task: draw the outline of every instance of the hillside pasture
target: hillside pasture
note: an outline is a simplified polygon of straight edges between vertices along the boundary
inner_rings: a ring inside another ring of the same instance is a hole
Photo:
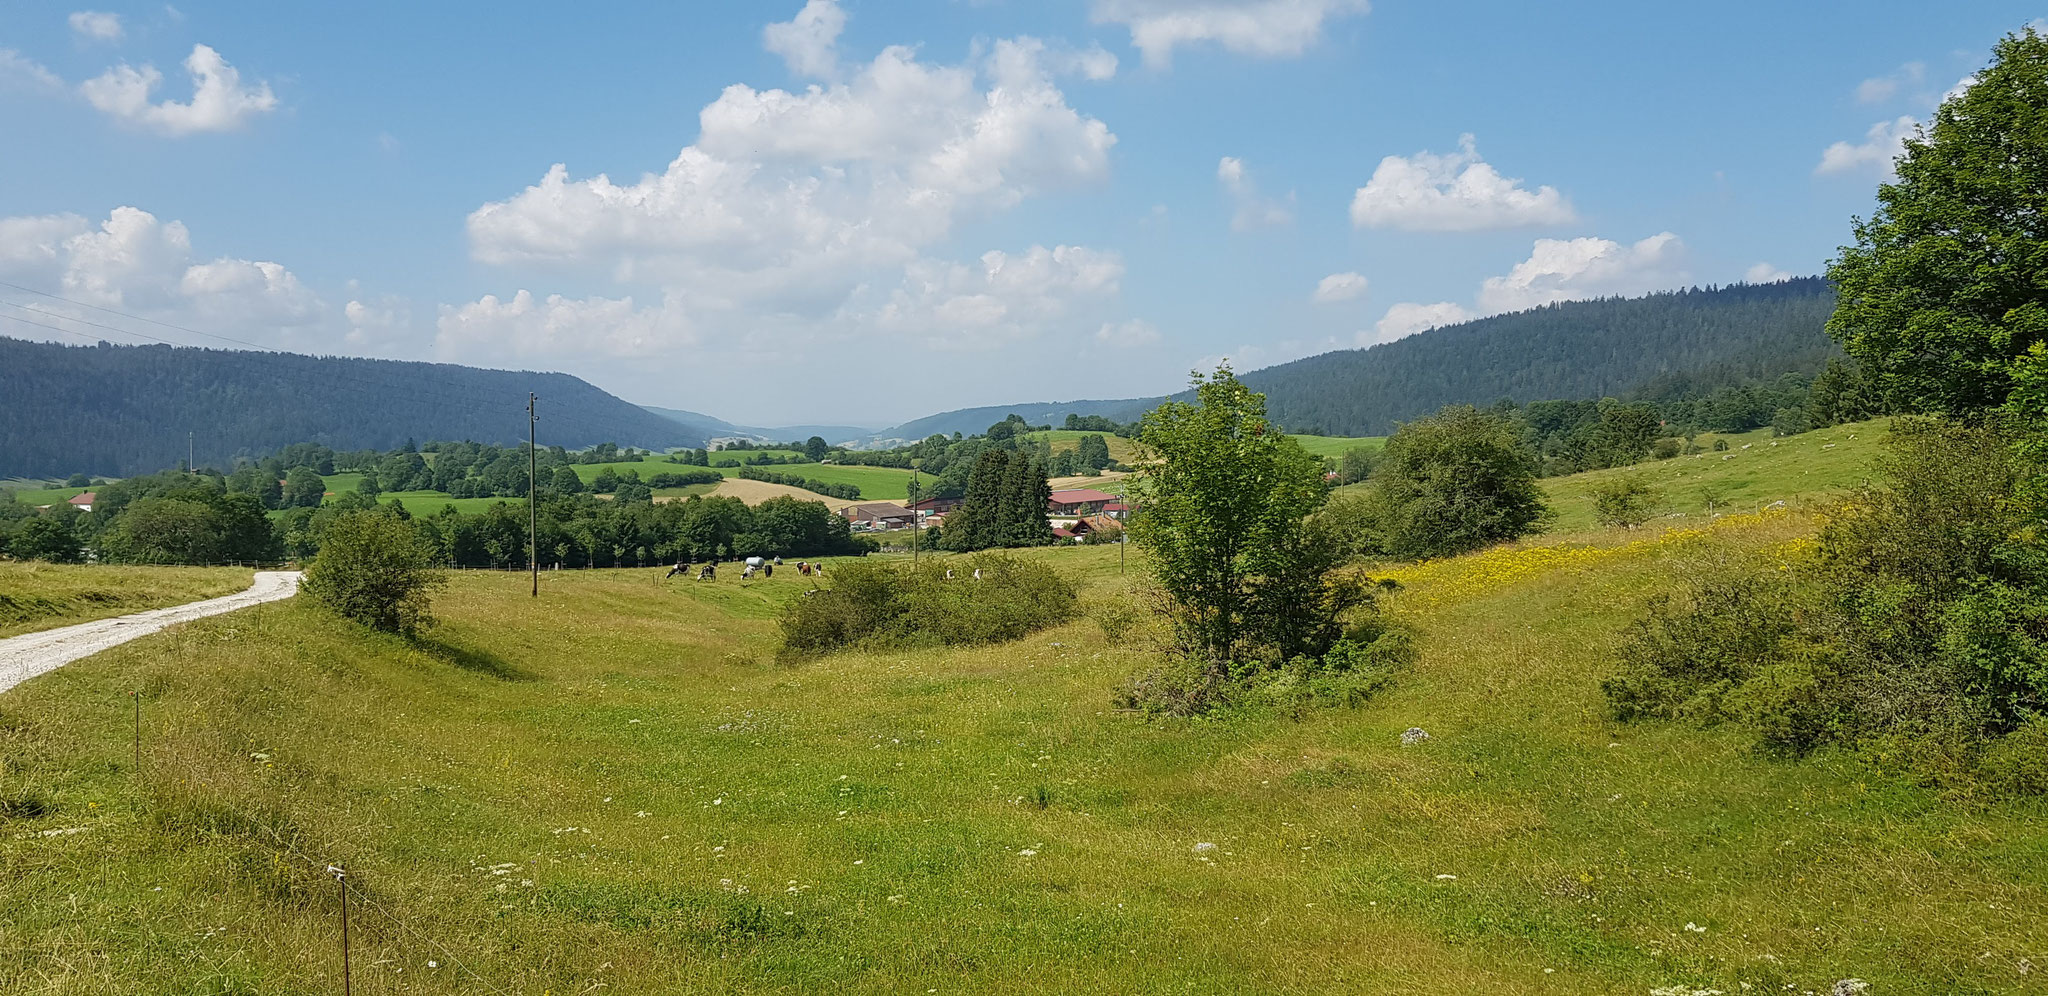
[[[1309,435],[1290,435],[1307,451],[1315,456],[1340,459],[1346,452],[1356,448],[1363,448],[1376,451],[1383,448],[1387,437],[1348,437]]]
[[[355,890],[354,983],[362,992],[1286,993],[1827,992],[1837,979],[1864,979],[1873,993],[2022,992],[2048,939],[2048,809],[2027,802],[1952,802],[1832,753],[1796,760],[1760,755],[1738,729],[1612,724],[1598,690],[1617,632],[1674,579],[1674,552],[1690,542],[1773,549],[1813,527],[1797,514],[1733,516],[1690,534],[1590,534],[1562,547],[1507,548],[1403,570],[1389,610],[1418,635],[1419,661],[1359,708],[1146,720],[1109,709],[1108,689],[1147,661],[1086,617],[1006,646],[840,654],[797,666],[775,662],[775,616],[812,578],[663,582],[661,569],[545,572],[538,601],[521,575],[462,572],[435,608],[446,622],[422,642],[372,634],[295,600],[184,625],[63,668],[0,695],[0,799],[28,799],[0,836],[1,991],[338,991],[338,907],[327,863],[344,865]],[[1078,580],[1091,608],[1128,597],[1114,548],[1029,550]],[[133,770],[126,695],[145,691],[142,771]]]
[[[709,489],[708,494],[720,497],[737,497],[750,506],[758,505],[772,498],[781,497],[791,497],[799,500],[821,502],[834,512],[856,503],[848,500],[836,498],[789,486],[735,477],[731,477]],[[657,492],[657,498],[663,500],[681,500],[681,496],[671,498]]]
[[[225,567],[141,567],[82,564],[67,565],[0,561],[0,638],[227,595],[247,589],[253,581],[252,569]]]
[[[92,489],[88,488],[42,486],[43,482],[24,482],[34,484],[39,486],[22,486],[8,485],[7,489],[13,492],[15,500],[23,504],[38,506],[62,503],[79,494]]]
[[[1658,514],[1677,521],[1710,517],[1704,498],[1712,493],[1723,512],[1754,511],[1775,501],[1810,502],[1834,497],[1864,483],[1871,475],[1872,462],[1880,453],[1889,420],[1872,420],[1775,439],[1768,428],[1740,434],[1704,434],[1697,439],[1707,452],[1543,480],[1541,486],[1558,517],[1551,530],[1565,533],[1594,528],[1593,490],[1602,484],[1635,473],[1662,493]],[[1727,451],[1712,450],[1715,439],[1727,439]]]
[[[1111,459],[1117,463],[1132,464],[1139,459],[1138,445],[1134,440],[1106,433],[1057,429],[1028,433],[1027,438],[1033,441],[1046,440],[1052,453],[1078,449],[1080,438],[1087,435],[1100,435],[1104,437]]]

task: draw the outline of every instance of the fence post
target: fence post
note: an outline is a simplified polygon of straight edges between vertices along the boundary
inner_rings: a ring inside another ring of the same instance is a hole
[[[348,906],[348,892],[345,880],[345,870],[339,866],[330,864],[326,870],[335,877],[340,891],[341,907],[341,945],[344,974],[344,996],[349,996],[352,987],[350,965]]]
[[[142,779],[142,768],[140,758],[140,693],[138,689],[130,693],[133,701],[134,729],[134,762],[135,776],[138,782]]]

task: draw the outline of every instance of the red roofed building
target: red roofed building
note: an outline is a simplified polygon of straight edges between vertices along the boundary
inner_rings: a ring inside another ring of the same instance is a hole
[[[95,492],[87,491],[68,499],[68,503],[81,512],[91,512],[97,497]]]
[[[1101,513],[1106,505],[1118,502],[1117,496],[1092,489],[1071,489],[1051,492],[1047,514],[1057,517],[1077,517]]]

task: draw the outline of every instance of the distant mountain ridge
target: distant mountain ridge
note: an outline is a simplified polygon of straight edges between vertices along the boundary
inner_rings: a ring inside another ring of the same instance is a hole
[[[234,458],[260,456],[292,443],[313,442],[339,449],[392,449],[410,440],[472,440],[509,446],[527,439],[526,394],[540,394],[540,444],[580,448],[604,442],[659,449],[702,446],[707,436],[624,401],[568,374],[484,369],[448,364],[161,346],[73,346],[0,337],[0,398],[6,399],[7,414],[0,422],[0,477],[146,473],[183,463],[189,446],[201,466],[231,467]]]
[[[876,433],[873,428],[841,425],[794,425],[775,427],[758,427],[737,425],[710,415],[684,410],[647,405],[646,410],[686,426],[693,432],[701,431],[709,438],[736,436],[762,441],[787,442],[805,440],[818,435],[832,445],[861,440]]]
[[[1383,435],[1402,422],[1451,404],[1631,396],[1683,386],[1699,390],[1792,372],[1814,373],[1839,351],[1823,329],[1836,300],[1830,284],[1817,276],[1772,283],[1686,289],[1637,297],[1568,302],[1446,326],[1369,348],[1331,352],[1239,375],[1245,384],[1266,394],[1269,413],[1290,431],[1349,436]],[[1032,424],[1061,423],[1068,414],[1097,415],[1130,422],[1166,398],[1149,398],[985,406],[940,413],[884,430],[877,436],[914,439],[937,433],[977,433],[1014,412]]]

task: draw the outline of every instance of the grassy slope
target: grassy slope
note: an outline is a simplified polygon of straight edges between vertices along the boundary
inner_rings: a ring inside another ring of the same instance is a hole
[[[852,484],[861,488],[863,500],[901,500],[906,498],[910,471],[896,468],[807,464],[765,465],[761,470],[815,479],[834,484]],[[622,475],[627,469],[637,469],[644,479],[658,473],[672,473],[695,469],[667,462],[665,457],[634,462],[574,466],[577,472],[586,483],[592,480],[607,466]],[[725,477],[739,477],[739,467],[712,467]],[[750,453],[735,453],[741,460]],[[793,451],[769,451],[786,454]]]
[[[137,567],[0,562],[0,638],[225,595],[247,589],[254,579],[250,569],[187,567]]]
[[[13,489],[15,499],[23,504],[34,505],[47,505],[61,503],[78,494],[93,489],[70,487],[32,487],[25,486]]]
[[[1384,445],[1386,437],[1345,437],[1302,435],[1295,435],[1291,437],[1296,440],[1310,453],[1323,457],[1340,458],[1349,450],[1355,448],[1379,449]]]
[[[537,603],[517,576],[465,572],[440,604],[448,624],[425,647],[361,633],[294,602],[204,621],[80,662],[0,696],[0,798],[39,794],[53,810],[0,831],[1,990],[320,991],[335,989],[333,884],[277,847],[273,826],[307,859],[344,861],[364,892],[508,992],[730,992],[1332,992],[1640,993],[1661,985],[1813,992],[1855,975],[1881,993],[1989,993],[2021,988],[2017,962],[2048,944],[2048,805],[1951,806],[1829,755],[1795,763],[1756,756],[1738,731],[1609,724],[1596,687],[1615,636],[1695,537],[1680,531],[1488,553],[1404,570],[1393,610],[1422,633],[1422,660],[1396,687],[1359,710],[1146,723],[1107,710],[1106,688],[1139,664],[1086,620],[1000,648],[842,656],[793,666],[772,663],[773,611],[806,581],[661,583],[659,570],[551,573]],[[361,991],[471,992],[445,955],[359,906],[354,926]],[[1091,604],[1116,593],[1116,549],[1034,550],[1086,582]],[[1801,517],[1720,519],[1713,541],[1775,546],[1809,528]],[[148,809],[134,792],[122,698],[145,687]],[[1432,732],[1424,746],[1398,746],[1410,725]],[[1039,785],[1052,793],[1045,811],[1025,802]]]
[[[1773,501],[1811,499],[1839,493],[1866,481],[1873,458],[1880,452],[1886,422],[1880,420],[1830,428],[1775,440],[1768,429],[1726,436],[1731,449],[1641,464],[1637,467],[1596,471],[1545,480],[1542,485],[1558,518],[1553,529],[1564,532],[1594,528],[1591,488],[1620,476],[1636,472],[1662,492],[1664,514],[1681,513],[1693,519],[1705,515],[1702,488],[1716,489],[1727,509],[1754,510]],[[1700,442],[1711,448],[1715,436],[1702,436]]]
[[[1138,460],[1137,444],[1129,439],[1105,433],[1093,433],[1075,430],[1050,430],[1027,434],[1030,440],[1046,439],[1052,452],[1077,449],[1081,437],[1087,435],[1103,435],[1112,461],[1129,464]]]

